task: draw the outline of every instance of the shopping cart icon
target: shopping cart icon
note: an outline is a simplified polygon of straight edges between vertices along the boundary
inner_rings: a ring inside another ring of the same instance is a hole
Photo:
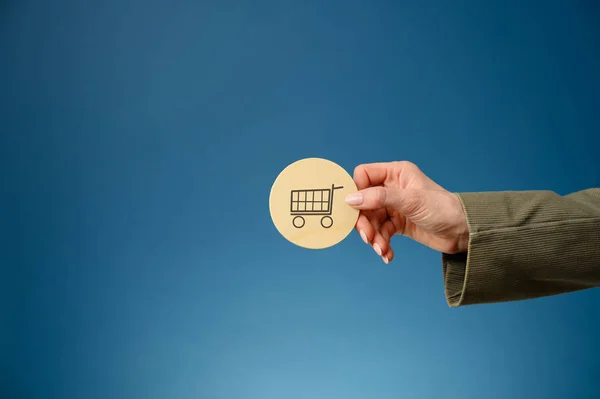
[[[291,190],[291,209],[290,207],[291,216],[295,216],[292,221],[293,226],[297,228],[302,228],[305,224],[304,216],[322,216],[320,225],[324,228],[330,228],[333,224],[332,212],[333,208],[333,200],[334,190],[343,188],[343,186],[336,187],[333,183],[331,188],[321,189],[313,189]]]

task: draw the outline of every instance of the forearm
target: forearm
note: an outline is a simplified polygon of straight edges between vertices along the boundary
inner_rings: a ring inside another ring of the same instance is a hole
[[[600,189],[590,189],[564,196],[548,191],[471,193],[458,193],[466,215],[469,231],[468,252],[460,254],[442,254],[446,298],[450,306],[508,301],[540,297],[575,291],[600,286]]]

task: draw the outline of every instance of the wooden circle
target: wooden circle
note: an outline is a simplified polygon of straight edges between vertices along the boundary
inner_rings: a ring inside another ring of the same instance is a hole
[[[307,158],[295,162],[285,168],[278,176],[271,189],[269,201],[270,213],[274,224],[281,235],[291,242],[301,247],[312,249],[321,249],[333,246],[345,239],[355,226],[358,217],[359,211],[346,204],[344,198],[349,194],[355,192],[357,188],[352,178],[343,168],[331,161],[319,158]]]

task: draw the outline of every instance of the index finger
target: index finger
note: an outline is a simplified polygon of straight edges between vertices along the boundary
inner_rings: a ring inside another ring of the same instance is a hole
[[[361,190],[373,186],[381,185],[386,179],[388,175],[389,163],[371,163],[369,164],[363,164],[356,167],[354,171],[354,180],[357,186],[358,190]]]

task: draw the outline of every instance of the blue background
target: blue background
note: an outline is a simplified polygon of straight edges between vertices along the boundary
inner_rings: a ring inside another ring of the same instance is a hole
[[[600,9],[595,1],[211,1],[122,0],[78,1],[4,0],[0,2],[0,45],[1,257],[0,397],[7,398],[259,398],[591,398],[600,396],[600,290],[528,301],[450,309],[445,302],[439,254],[407,239],[395,238],[396,260],[387,267],[354,233],[339,245],[324,251],[306,251],[289,244],[276,231],[268,214],[268,193],[279,171],[297,159],[314,156],[331,159],[350,171],[361,162],[412,160],[436,181],[453,191],[549,189],[561,194],[600,185],[600,84]]]

